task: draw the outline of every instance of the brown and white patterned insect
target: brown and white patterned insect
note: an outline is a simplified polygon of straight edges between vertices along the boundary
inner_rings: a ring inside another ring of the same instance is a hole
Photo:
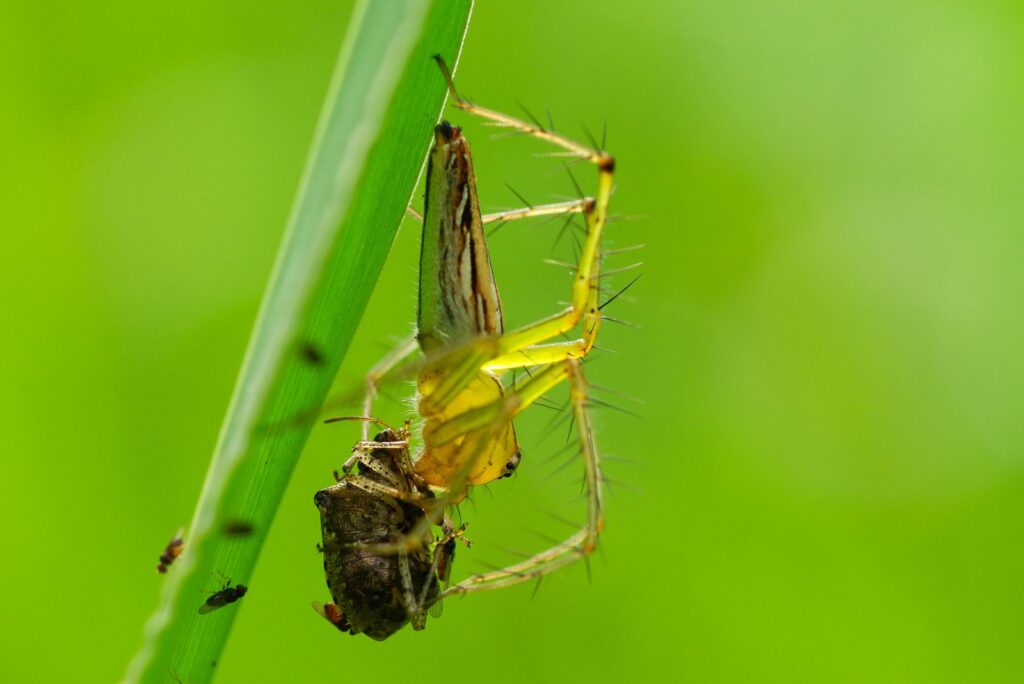
[[[377,640],[385,639],[411,621],[415,630],[425,627],[427,611],[439,597],[439,575],[446,576],[454,554],[454,533],[438,543],[426,538],[416,549],[397,554],[375,552],[372,547],[379,544],[388,544],[404,537],[424,519],[424,509],[409,500],[431,499],[429,489],[413,482],[408,469],[407,434],[404,430],[387,429],[376,435],[373,449],[358,452],[346,463],[345,473],[337,484],[317,492],[313,500],[321,515],[325,577],[334,602],[313,607],[341,631],[353,634],[363,633]]]

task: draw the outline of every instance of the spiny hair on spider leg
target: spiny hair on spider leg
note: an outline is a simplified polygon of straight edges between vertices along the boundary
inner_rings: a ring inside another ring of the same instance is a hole
[[[625,222],[641,220],[648,218],[640,215],[629,215],[617,213],[605,215],[605,224],[606,226]]]
[[[578,268],[578,264],[568,262],[560,260],[550,258],[546,258],[541,261],[546,264],[568,269],[573,272]]]
[[[538,221],[534,221],[531,227],[537,230],[543,227],[549,223],[564,216],[566,214],[550,214],[545,216]],[[500,221],[498,225],[504,225],[510,221]],[[567,211],[565,212],[571,217],[573,214]],[[492,233],[488,233],[486,238],[489,238]]]
[[[542,580],[545,575],[538,575],[535,582],[533,590],[530,598],[531,602],[534,600],[538,593],[541,586]]]
[[[538,469],[538,474],[545,470],[551,471],[545,477],[549,477],[553,475],[566,465],[573,462],[578,458],[579,454],[578,446],[567,443],[551,454],[541,459]]]
[[[505,546],[500,546],[496,547],[492,547],[516,558],[527,559],[531,558],[536,554]]]
[[[486,239],[491,239],[500,229],[510,222],[506,220],[502,220],[497,222],[494,226],[486,235]]]
[[[551,510],[534,506],[532,509],[547,516],[558,522],[563,524],[574,530],[580,529],[580,524],[577,522],[569,519]]]
[[[636,276],[613,295],[598,306],[598,310],[602,310],[613,302],[632,287],[643,275],[642,273]]]
[[[567,402],[559,413],[552,417],[548,424],[543,428],[541,433],[538,438],[538,442],[541,442],[549,437],[566,421],[572,419],[572,411],[569,410],[569,403]],[[569,445],[563,445],[563,449]],[[561,453],[561,448],[560,450],[555,453]]]
[[[617,269],[611,269],[591,276],[591,280],[602,280],[608,277],[641,267],[645,262],[636,262],[626,266],[615,268]]]
[[[574,228],[574,232],[585,229],[577,223],[576,218],[574,214],[570,214],[557,235],[555,241],[552,246],[553,250],[560,244],[562,239],[570,227]]]
[[[645,494],[644,490],[638,486],[628,482],[618,479],[613,479],[608,477],[602,472],[600,479],[607,487],[610,493],[614,494],[613,486],[627,489],[637,494]]]
[[[576,231],[572,231],[571,235],[573,239],[573,251],[574,259],[578,261],[581,256],[583,247],[582,242],[579,235]]]
[[[576,416],[575,412],[571,412],[570,419],[566,437],[566,442],[569,442],[572,436],[573,432],[575,426]]]
[[[581,478],[580,487],[580,492],[565,503],[572,504],[577,504],[582,501],[586,500],[589,494],[589,488],[588,488],[585,476]]]
[[[571,169],[569,163],[563,163],[564,168],[570,179],[577,193],[577,198],[581,201],[585,201],[586,196]]]
[[[617,389],[603,384],[590,383],[589,386],[590,391],[607,392],[624,398],[638,404],[645,405],[648,403],[640,398]]]
[[[579,451],[569,454],[571,455],[558,465],[559,466],[547,474],[545,479],[552,480],[558,475],[567,469],[569,466],[579,462]]]
[[[499,123],[485,123],[481,126],[509,129],[498,133],[494,133],[489,136],[490,141],[498,141],[512,137],[529,136],[527,132],[515,129],[511,129],[507,126]]]
[[[619,352],[617,350],[607,347],[596,345],[596,344],[592,346],[592,350],[593,350],[610,354],[618,354]]]
[[[603,145],[599,145],[596,139],[585,122],[581,122],[580,125],[592,147],[596,151],[600,151],[604,149]]]
[[[602,400],[590,396],[586,405],[589,408],[607,408],[638,419],[643,419],[643,416],[621,406]]]
[[[521,101],[517,100],[516,102],[518,106],[534,124],[540,131],[548,132],[547,131],[544,126],[539,120]],[[549,115],[550,118],[550,112]]]
[[[543,397],[537,398],[539,399],[534,400],[533,405],[551,410],[560,411],[563,409],[561,407],[550,400]]]
[[[621,325],[628,328],[636,329],[640,329],[642,327],[640,325],[634,322],[605,315],[601,316],[602,321],[606,321],[614,324]]]
[[[607,250],[602,251],[602,256],[605,257],[612,256],[624,253],[636,251],[644,249],[648,246],[644,243],[639,243],[624,247]]]
[[[535,529],[527,527],[523,527],[523,529],[547,543],[550,543],[557,546],[564,540],[560,540],[547,534]]]
[[[536,473],[543,480],[549,480],[573,463],[577,463],[582,452],[579,444],[575,440],[571,440],[541,459]],[[561,425],[566,421],[560,421]],[[551,435],[552,430],[547,433]]]
[[[506,187],[512,192],[523,205],[530,209],[534,209],[534,204],[528,200],[519,192],[515,188],[509,184],[505,183]]]
[[[602,462],[619,463],[636,466],[647,466],[649,462],[641,459],[631,458],[612,454],[602,453]]]
[[[474,559],[476,564],[493,571],[504,571],[506,575],[525,578],[529,576],[528,573],[513,571],[499,564],[495,564],[484,561],[480,559]]]

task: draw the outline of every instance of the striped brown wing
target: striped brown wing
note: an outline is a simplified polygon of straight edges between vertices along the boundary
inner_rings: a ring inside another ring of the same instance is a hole
[[[459,129],[444,121],[435,128],[435,141],[428,163],[425,208],[422,232],[419,298],[418,335],[421,346],[426,351],[447,344],[457,343],[482,334],[496,335],[504,331],[501,306],[484,236],[471,152]]]

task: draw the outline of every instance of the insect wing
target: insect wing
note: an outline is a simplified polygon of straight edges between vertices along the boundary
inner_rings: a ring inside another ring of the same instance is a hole
[[[212,597],[199,607],[198,612],[200,614],[206,614],[226,605],[222,601],[213,599],[216,597]]]
[[[418,338],[424,350],[429,351],[447,343],[455,343],[482,335],[496,335],[504,332],[501,305],[485,240],[470,149],[459,129],[444,121],[435,128],[435,142],[428,161],[425,208],[422,229],[418,317]]]

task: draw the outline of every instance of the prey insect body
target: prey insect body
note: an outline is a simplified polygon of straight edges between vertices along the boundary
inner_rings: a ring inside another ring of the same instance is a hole
[[[319,613],[341,631],[353,634],[364,633],[375,640],[383,640],[411,621],[415,629],[424,629],[426,612],[438,600],[440,574],[443,581],[454,556],[454,531],[435,546],[433,554],[425,548],[434,541],[425,538],[421,547],[402,554],[379,553],[373,550],[374,544],[396,540],[409,533],[424,517],[424,510],[412,502],[430,498],[430,491],[424,488],[413,494],[417,486],[409,474],[406,432],[388,429],[376,435],[373,446],[357,450],[337,484],[317,492],[314,501],[321,515],[325,575],[334,603],[313,606]]]

